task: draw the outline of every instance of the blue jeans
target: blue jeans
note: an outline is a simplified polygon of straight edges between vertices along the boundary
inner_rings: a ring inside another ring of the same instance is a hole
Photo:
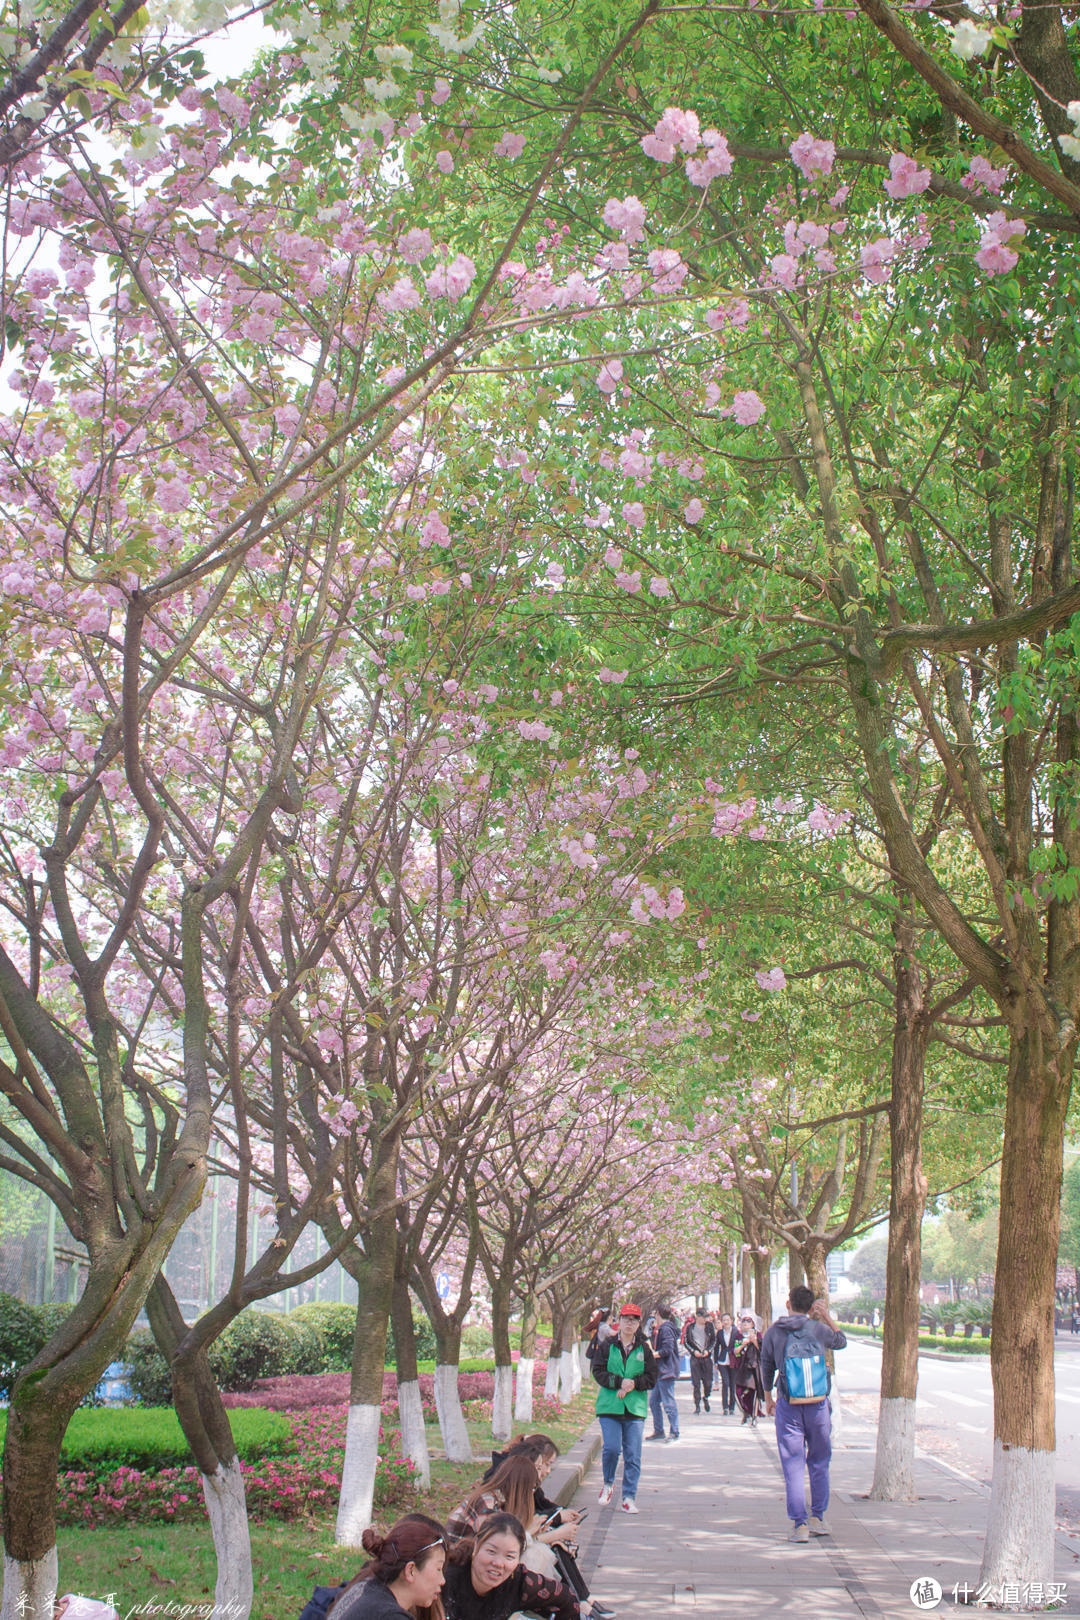
[[[657,1435],[664,1434],[664,1413],[667,1417],[670,1433],[677,1437],[679,1433],[679,1416],[674,1392],[676,1379],[672,1378],[659,1378],[650,1394],[649,1403],[653,1421],[653,1432]]]
[[[805,1483],[805,1471],[809,1471],[812,1517],[822,1517],[829,1505],[829,1465],[831,1457],[831,1410],[828,1400],[807,1404],[792,1404],[778,1394],[776,1405],[776,1437],[785,1482],[788,1517],[796,1524],[805,1523],[807,1518]]]
[[[644,1425],[644,1418],[620,1418],[603,1413],[599,1417],[603,1440],[602,1471],[605,1486],[613,1486],[620,1455],[623,1459],[623,1477],[622,1492],[624,1501],[635,1499],[640,1474]]]

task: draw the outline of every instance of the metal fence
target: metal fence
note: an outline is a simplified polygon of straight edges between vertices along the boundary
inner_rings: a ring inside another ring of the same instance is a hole
[[[75,1241],[48,1198],[9,1173],[0,1170],[0,1290],[31,1304],[76,1302],[85,1283],[87,1264],[85,1249]],[[225,1178],[210,1178],[201,1203],[184,1225],[166,1261],[164,1272],[188,1321],[195,1318],[226,1291],[232,1271],[236,1218],[232,1206],[233,1184]],[[357,1285],[335,1260],[323,1273],[300,1287],[289,1289],[264,1301],[263,1308],[281,1312],[312,1301],[357,1302]],[[249,1265],[274,1234],[271,1214],[255,1209],[249,1217]],[[287,1268],[300,1269],[327,1249],[321,1232],[310,1228],[299,1240]]]

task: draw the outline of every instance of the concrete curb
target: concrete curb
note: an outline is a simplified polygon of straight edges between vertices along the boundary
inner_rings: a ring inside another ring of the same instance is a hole
[[[601,1450],[602,1438],[599,1424],[595,1419],[565,1454],[559,1458],[545,1483],[545,1494],[563,1506],[568,1506],[579,1489],[589,1468]]]

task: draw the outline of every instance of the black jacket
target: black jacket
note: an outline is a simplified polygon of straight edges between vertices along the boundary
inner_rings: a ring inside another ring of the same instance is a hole
[[[350,1586],[332,1603],[326,1620],[376,1620],[410,1620],[407,1611],[403,1610],[386,1585],[376,1580],[371,1579]]]
[[[692,1358],[696,1354],[702,1354],[706,1357],[711,1356],[716,1336],[715,1324],[708,1320],[703,1324],[705,1335],[705,1344],[703,1352],[698,1352],[691,1339],[691,1332],[696,1326],[696,1318],[687,1323],[682,1336],[683,1345]]]
[[[721,1366],[725,1353],[725,1346],[723,1340],[724,1329],[716,1332],[713,1348],[713,1357],[717,1366]],[[730,1339],[726,1346],[726,1353],[730,1356],[740,1342],[742,1337],[737,1328],[733,1325],[729,1331]]]
[[[453,1563],[446,1565],[444,1588],[441,1595],[448,1620],[507,1620],[519,1610],[554,1620],[580,1620],[580,1606],[574,1593],[561,1581],[549,1579],[526,1569],[519,1564],[510,1576],[492,1591],[481,1596],[473,1589],[470,1565]]]

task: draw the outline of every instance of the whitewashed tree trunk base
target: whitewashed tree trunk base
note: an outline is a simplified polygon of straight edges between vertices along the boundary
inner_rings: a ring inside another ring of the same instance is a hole
[[[559,1399],[564,1404],[570,1403],[574,1398],[573,1375],[574,1353],[569,1350],[562,1350],[559,1359]]]
[[[916,1403],[914,1399],[891,1397],[880,1400],[874,1478],[869,1496],[872,1501],[913,1501],[917,1499],[914,1474]]]
[[[58,1562],[55,1546],[40,1560],[18,1560],[5,1555],[3,1569],[3,1595],[0,1604],[0,1620],[52,1620],[58,1582]]]
[[[1007,1582],[1024,1586],[1054,1581],[1055,1493],[1055,1458],[1052,1452],[1016,1447],[1006,1448],[995,1438],[990,1503],[980,1580],[995,1589]]]
[[[339,1545],[360,1548],[363,1530],[372,1524],[374,1487],[378,1460],[378,1438],[381,1412],[380,1405],[364,1403],[351,1405],[348,1414],[341,1491],[334,1538]]]
[[[513,1425],[513,1400],[514,1370],[512,1364],[500,1364],[495,1367],[492,1418],[492,1437],[497,1440],[506,1440],[511,1437]]]
[[[436,1364],[434,1385],[437,1414],[447,1459],[456,1462],[471,1462],[473,1457],[460,1401],[457,1364]]]
[[[430,1456],[427,1441],[420,1387],[417,1381],[398,1383],[397,1394],[403,1455],[413,1462],[422,1485],[426,1488],[430,1486]]]
[[[544,1398],[553,1399],[557,1397],[559,1386],[560,1362],[559,1354],[550,1349],[546,1366],[544,1389]]]
[[[516,1366],[515,1419],[520,1422],[531,1422],[533,1418],[533,1378],[535,1362],[534,1358],[519,1358]]]
[[[580,1393],[583,1381],[584,1353],[586,1345],[580,1341],[575,1346],[571,1354],[573,1382],[573,1392],[575,1396]]]
[[[218,1468],[213,1475],[200,1475],[217,1561],[217,1576],[215,1590],[215,1608],[231,1620],[248,1620],[253,1602],[253,1576],[249,1526],[243,1477],[239,1459],[235,1458],[228,1466]]]

